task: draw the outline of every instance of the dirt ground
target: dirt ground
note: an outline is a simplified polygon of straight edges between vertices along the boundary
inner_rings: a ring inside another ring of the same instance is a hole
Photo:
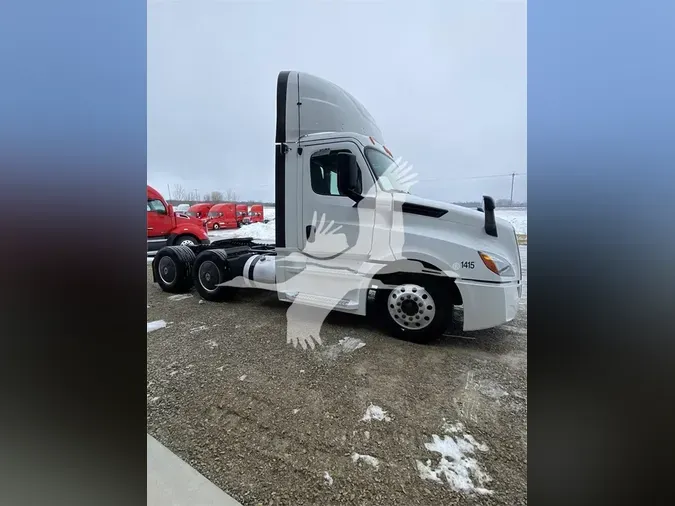
[[[306,351],[286,343],[286,304],[279,302],[274,293],[243,290],[233,303],[201,303],[195,291],[188,298],[171,299],[152,282],[148,264],[148,321],[165,320],[168,326],[147,334],[148,432],[244,505],[283,505],[333,504],[378,505],[527,504],[527,307],[525,298],[515,321],[496,329],[472,333],[456,331],[429,345],[413,344],[386,336],[365,318],[337,313],[329,315],[321,331],[322,345]],[[347,344],[366,343],[357,350]],[[374,419],[363,420],[368,411]]]

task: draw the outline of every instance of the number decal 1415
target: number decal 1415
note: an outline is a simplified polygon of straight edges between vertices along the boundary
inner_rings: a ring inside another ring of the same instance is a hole
[[[461,267],[463,268],[470,269],[474,269],[475,266],[474,261],[462,261],[461,263]]]

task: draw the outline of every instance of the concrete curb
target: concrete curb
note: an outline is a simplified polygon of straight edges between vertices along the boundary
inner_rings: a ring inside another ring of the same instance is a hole
[[[148,434],[147,439],[147,506],[243,506],[228,495],[164,446]]]

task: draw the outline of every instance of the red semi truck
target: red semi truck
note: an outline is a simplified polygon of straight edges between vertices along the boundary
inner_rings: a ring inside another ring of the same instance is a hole
[[[249,224],[250,222],[248,208],[247,204],[236,204],[236,219],[239,227],[243,224]]]
[[[147,190],[147,252],[155,252],[166,246],[210,244],[205,224],[199,219],[180,213],[174,212],[173,206],[169,205],[158,191],[148,185]]]
[[[264,207],[260,204],[255,204],[250,206],[249,214],[250,222],[251,223],[264,222]]]
[[[198,203],[193,205],[188,209],[187,214],[190,216],[203,220],[207,219],[207,215],[210,210],[214,205],[213,203]]]
[[[221,203],[213,206],[208,213],[207,219],[206,223],[208,230],[214,230],[238,228],[238,223],[236,217],[236,209],[234,203]]]

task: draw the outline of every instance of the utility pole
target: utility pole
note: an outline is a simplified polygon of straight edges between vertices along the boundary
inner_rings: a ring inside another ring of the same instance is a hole
[[[510,201],[512,207],[513,205],[513,195],[514,181],[516,173],[512,173],[512,181],[511,188]]]
[[[171,185],[167,184],[168,194],[169,196],[169,200],[172,200],[170,186]]]

